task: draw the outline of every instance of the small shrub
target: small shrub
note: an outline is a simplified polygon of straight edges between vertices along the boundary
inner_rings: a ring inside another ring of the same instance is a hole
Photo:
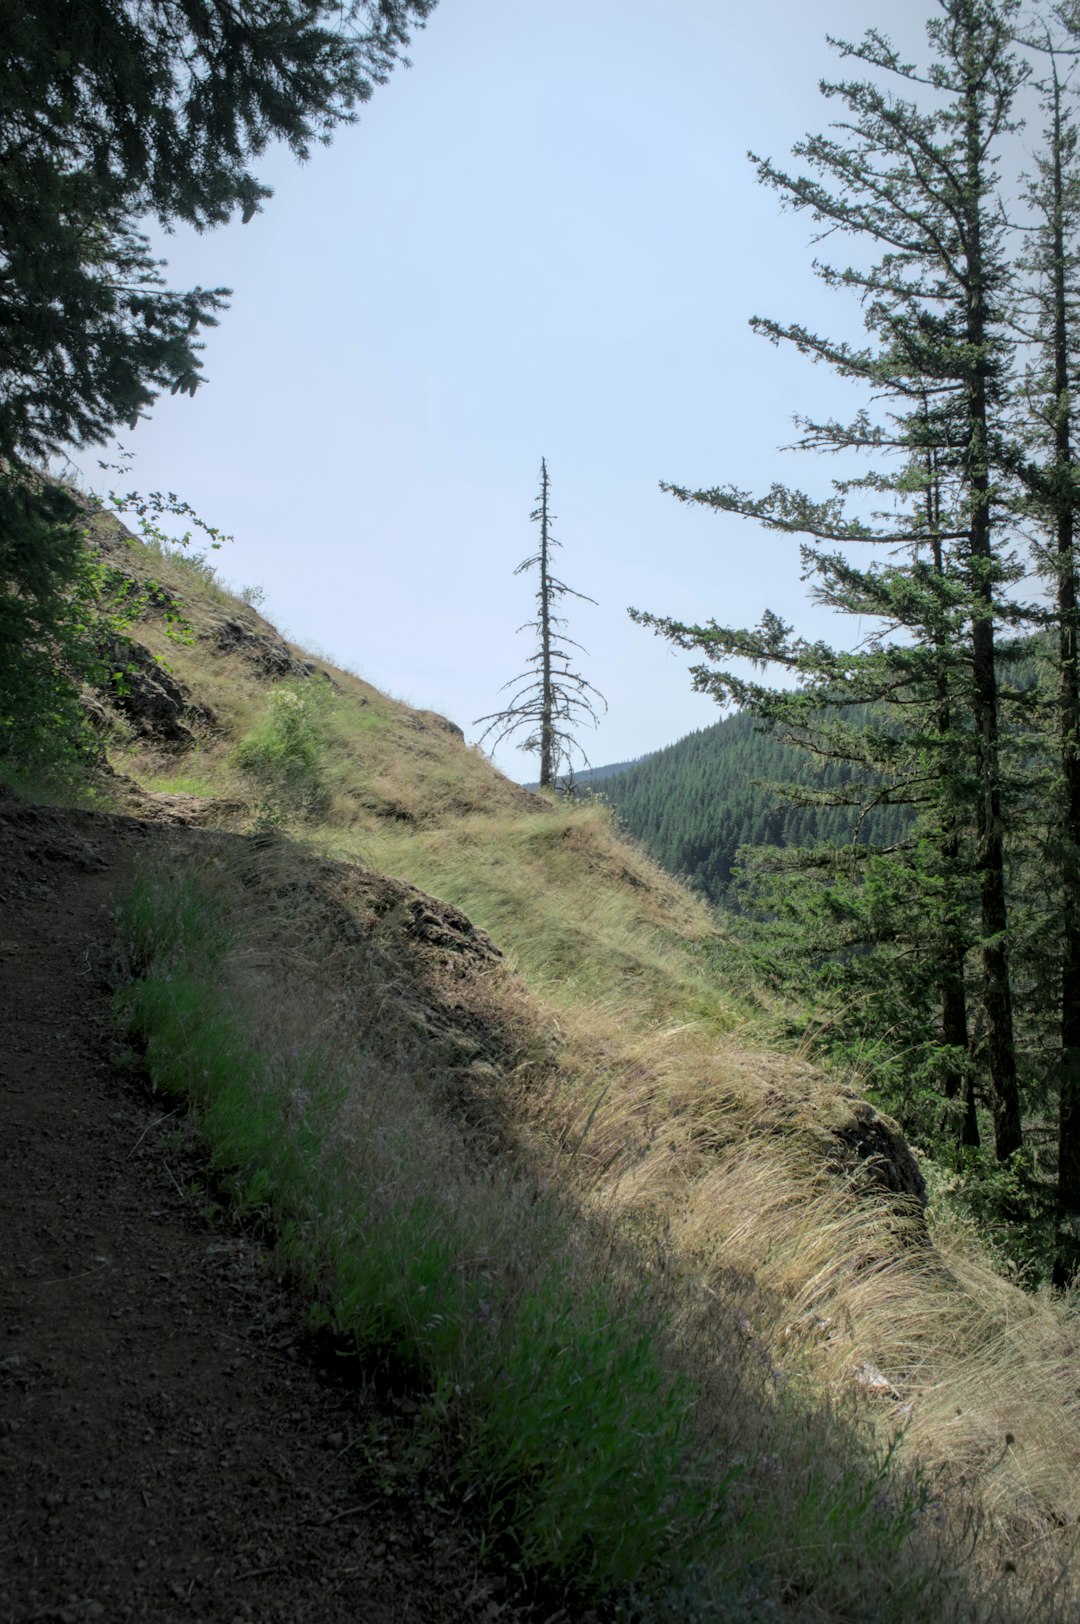
[[[206,586],[221,587],[217,569],[205,553],[192,553],[175,547],[166,550],[164,554],[199,581]]]
[[[323,774],[325,747],[320,718],[327,689],[324,683],[287,683],[274,689],[263,717],[238,747],[234,760],[256,788],[258,820],[262,827],[275,827],[293,818],[310,819],[326,813],[330,798]]]

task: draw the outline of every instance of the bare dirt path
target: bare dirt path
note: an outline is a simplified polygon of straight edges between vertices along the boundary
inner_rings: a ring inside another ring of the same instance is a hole
[[[427,1497],[394,1493],[412,1425],[400,1406],[347,1389],[320,1372],[305,1354],[298,1310],[264,1250],[221,1220],[211,1222],[190,1190],[193,1152],[119,1059],[110,1013],[116,965],[111,913],[136,847],[173,834],[130,820],[26,808],[0,799],[0,1618],[9,1624],[40,1620],[256,1621],[260,1624],[403,1624],[528,1616],[479,1560],[476,1538],[436,1483]]]

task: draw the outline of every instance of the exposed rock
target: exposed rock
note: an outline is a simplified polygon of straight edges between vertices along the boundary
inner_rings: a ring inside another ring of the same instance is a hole
[[[132,567],[137,555],[132,547],[136,539],[113,513],[91,511],[88,535],[94,549],[108,566],[109,584],[117,599],[140,615],[162,613],[182,619],[182,606],[175,595],[142,566]]]
[[[193,743],[189,724],[192,720],[212,725],[214,718],[208,708],[197,703],[172,673],[166,670],[142,644],[127,640],[116,640],[109,652],[110,662],[119,676],[108,696],[112,704],[134,727],[138,733],[157,742],[183,748]]]
[[[137,615],[163,614],[178,620],[182,618],[182,610],[179,601],[170,590],[152,579],[141,579],[116,564],[110,564],[109,571],[110,585],[120,604],[134,610]]]
[[[810,1065],[763,1054],[759,1059],[759,1071],[772,1073],[776,1079],[765,1090],[763,1107],[757,1119],[757,1131],[769,1136],[795,1136],[814,1147],[817,1166],[849,1184],[854,1191],[875,1195],[902,1220],[903,1234],[921,1244],[929,1239],[925,1216],[927,1189],[919,1164],[898,1123],[851,1090],[832,1086]]]
[[[836,1171],[857,1170],[871,1183],[895,1195],[912,1199],[921,1207],[925,1207],[927,1198],[925,1180],[899,1125],[891,1118],[879,1112],[866,1101],[847,1091],[842,1091],[833,1097],[823,1129],[841,1155],[831,1163]]]
[[[898,1390],[885,1374],[871,1362],[866,1360],[853,1367],[852,1372],[855,1383],[869,1393],[899,1401],[902,1396]]]
[[[356,806],[378,817],[402,823],[413,824],[417,822],[415,811],[397,798],[374,793],[369,785],[357,784],[349,786],[347,793]]]
[[[419,710],[414,713],[413,725],[418,726],[426,725],[435,727],[464,741],[464,731],[456,724],[442,715],[431,710]]]
[[[112,719],[109,708],[105,703],[100,693],[90,688],[84,688],[80,694],[80,705],[87,716],[93,728],[100,733],[107,727]]]
[[[123,782],[123,808],[133,815],[150,822],[177,825],[189,828],[226,829],[241,825],[250,813],[250,808],[242,800],[219,797],[204,797],[187,793],[147,791],[129,779]]]
[[[398,915],[404,936],[426,947],[487,962],[501,961],[503,955],[487,933],[473,923],[464,912],[452,904],[435,898],[408,884],[370,871],[350,868],[348,872],[348,888],[354,899],[360,899],[377,919],[394,912]]]
[[[310,676],[315,669],[314,663],[299,659],[280,635],[253,613],[250,618],[237,615],[223,615],[210,621],[199,633],[200,638],[209,641],[220,653],[237,653],[265,674],[277,678]]]

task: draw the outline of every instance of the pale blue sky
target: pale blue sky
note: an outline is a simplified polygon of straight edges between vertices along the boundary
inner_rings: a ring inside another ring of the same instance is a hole
[[[628,621],[626,607],[751,625],[765,606],[813,629],[799,581],[796,545],[663,496],[657,482],[762,486],[779,477],[820,485],[834,469],[802,470],[774,450],[789,438],[793,411],[842,412],[862,402],[826,373],[753,337],[746,324],[755,313],[856,334],[858,310],[813,279],[810,221],[788,215],[755,182],[746,149],[783,159],[798,136],[829,121],[816,81],[839,70],[825,33],[851,38],[879,25],[908,50],[921,51],[923,5],[765,0],[747,8],[689,0],[443,0],[412,48],[414,67],[379,90],[359,121],[302,168],[275,153],[260,167],[277,194],[251,225],[163,240],[174,283],[233,286],[233,306],[206,345],[208,384],[194,399],[166,399],[123,443],[136,454],[130,484],[176,491],[236,540],[218,558],[225,579],[264,586],[267,614],[293,635],[412,704],[443,711],[474,737],[473,719],[499,706],[499,686],[522,668],[532,645],[514,629],[531,614],[530,584],[512,572],[536,541],[529,519],[542,455],[547,457],[565,580],[599,604],[571,604],[569,633],[589,649],[581,669],[610,701],[601,729],[581,738],[594,765],[641,755],[717,718],[713,704],[689,691],[686,660]],[[505,746],[497,760],[513,777],[535,777],[535,759]],[[104,486],[91,451],[78,458],[88,483]]]

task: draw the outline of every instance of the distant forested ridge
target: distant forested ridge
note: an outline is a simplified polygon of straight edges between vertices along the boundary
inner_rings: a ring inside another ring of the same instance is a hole
[[[574,773],[572,781],[575,789],[581,789],[590,787],[601,781],[623,774],[636,767],[649,758],[645,757],[594,767],[588,767]],[[522,786],[534,792],[541,787],[537,780]],[[566,787],[566,780],[564,776],[559,781],[560,787]]]
[[[764,728],[748,714],[736,713],[624,768],[598,769],[591,778],[603,778],[602,793],[626,828],[665,868],[686,880],[717,904],[734,905],[733,871],[740,846],[804,847],[851,842],[888,844],[902,837],[911,819],[903,807],[877,807],[861,820],[856,808],[789,804],[772,785],[803,785],[809,793],[834,790],[853,779],[848,763],[816,763],[814,759]]]

